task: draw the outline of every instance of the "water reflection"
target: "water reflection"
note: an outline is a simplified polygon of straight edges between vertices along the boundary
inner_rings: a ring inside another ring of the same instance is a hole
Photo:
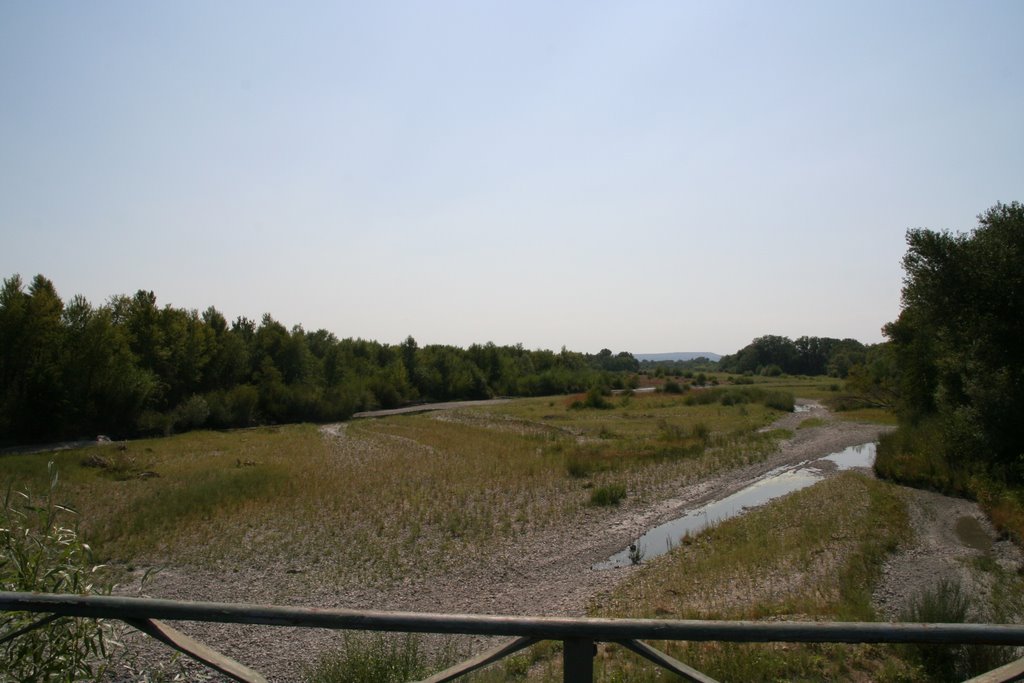
[[[645,560],[666,553],[688,535],[694,535],[724,520],[742,513],[747,509],[761,505],[774,499],[814,484],[823,478],[823,467],[833,467],[842,470],[858,467],[870,467],[874,462],[876,443],[867,443],[848,448],[816,460],[778,468],[768,472],[760,480],[741,490],[720,500],[705,505],[648,531],[632,544],[636,549],[627,548],[592,567],[599,570],[630,566],[638,556]],[[832,464],[827,466],[821,461],[828,461]]]

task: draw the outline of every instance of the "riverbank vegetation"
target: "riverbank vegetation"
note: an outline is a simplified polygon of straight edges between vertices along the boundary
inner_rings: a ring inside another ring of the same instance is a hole
[[[1015,202],[996,205],[980,216],[978,226],[967,234],[917,229],[907,233],[908,250],[903,261],[905,274],[900,317],[884,328],[890,340],[892,365],[888,372],[877,372],[877,383],[891,385],[898,396],[899,431],[881,441],[876,467],[879,474],[893,480],[977,499],[1000,528],[1020,542],[1024,536],[1024,390],[1024,206]]]
[[[778,335],[765,335],[757,338],[734,354],[723,356],[719,361],[716,369],[723,372],[749,375],[778,376],[784,374],[814,376],[824,375],[839,378],[846,378],[852,368],[867,363],[872,347],[850,338],[844,339],[810,336],[802,336],[794,340]]]
[[[717,363],[704,359],[639,363],[631,354],[603,349],[596,354],[477,344],[464,349],[446,345],[421,346],[410,336],[397,345],[337,336],[323,329],[308,332],[298,325],[288,329],[267,313],[259,323],[241,316],[230,323],[214,306],[200,312],[159,305],[152,290],[117,296],[96,307],[80,295],[63,301],[51,280],[39,274],[26,286],[16,274],[4,280],[0,289],[0,446],[105,435],[121,438],[178,433],[194,429],[344,420],[356,412],[426,402],[506,396],[537,396],[592,391],[585,399],[600,405],[609,389],[630,389],[646,383],[674,393],[708,385],[826,374],[855,388],[854,393],[832,396],[838,408],[889,407],[871,383],[882,373],[871,369],[888,358],[883,349],[848,339],[764,336]]]
[[[521,534],[557,525],[593,512],[595,491],[613,491],[620,505],[643,505],[669,482],[697,481],[720,471],[763,459],[774,447],[777,435],[758,431],[781,413],[763,402],[693,403],[686,396],[651,393],[609,398],[610,409],[572,409],[573,396],[521,400],[473,409],[355,421],[332,427],[329,434],[310,424],[216,432],[208,431],[59,452],[51,455],[62,474],[69,503],[81,512],[84,532],[102,559],[122,567],[174,559],[175,564],[201,566],[283,563],[379,585],[425,571],[438,571],[468,553],[482,553]],[[1,461],[5,479],[36,487],[45,481],[45,462],[37,455],[8,455]]]
[[[466,349],[444,345],[419,346],[411,336],[398,345],[336,336],[323,329],[309,333],[300,326],[287,329],[267,313],[259,323],[240,316],[232,324],[213,306],[201,312],[159,305],[152,291],[114,297],[97,307],[78,295],[64,303],[52,282],[39,274],[26,286],[16,274],[0,286],[0,444],[111,434],[117,437],[169,433],[198,428],[244,427],[259,424],[346,419],[356,411],[394,407],[412,402],[486,398],[497,395],[532,396],[584,391],[594,385],[625,387],[624,374],[636,372],[640,365],[629,353],[528,350],[520,346],[473,345]]]
[[[635,573],[610,594],[593,601],[592,616],[641,618],[716,619],[874,620],[870,594],[886,556],[910,535],[905,504],[897,488],[855,473],[844,473],[719,525],[695,537]],[[680,643],[657,643],[661,650],[718,680],[768,681],[797,680],[899,679],[896,672],[908,674],[902,680],[915,680],[908,665],[889,649],[872,645]],[[605,647],[598,656],[599,680],[660,681],[659,669],[617,647]]]

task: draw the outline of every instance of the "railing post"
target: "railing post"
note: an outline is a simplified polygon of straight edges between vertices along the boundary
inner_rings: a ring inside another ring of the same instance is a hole
[[[596,653],[596,645],[594,641],[587,639],[564,639],[563,644],[563,683],[593,683],[594,657]]]

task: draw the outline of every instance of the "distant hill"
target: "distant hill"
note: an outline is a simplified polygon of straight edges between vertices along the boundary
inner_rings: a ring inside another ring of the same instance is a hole
[[[719,354],[708,352],[674,352],[672,353],[640,354],[633,354],[638,361],[685,361],[703,357],[716,362],[723,356]]]

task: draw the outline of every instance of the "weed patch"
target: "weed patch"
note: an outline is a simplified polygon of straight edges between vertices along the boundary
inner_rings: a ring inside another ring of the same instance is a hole
[[[996,668],[1016,658],[1013,648],[975,645],[922,645],[907,645],[902,648],[910,659],[920,663],[929,681],[961,681]],[[901,616],[901,620],[908,622],[947,623],[967,623],[972,611],[977,611],[970,596],[963,588],[958,580],[942,579],[935,585],[917,594],[906,611]]]
[[[615,483],[599,486],[593,490],[590,497],[590,504],[597,506],[614,506],[619,504],[626,496],[626,489],[624,485]]]
[[[452,652],[445,650],[434,656],[428,654],[421,635],[415,634],[384,634],[358,635],[346,634],[343,646],[340,650],[321,656],[318,662],[304,671],[303,680],[307,683],[403,683],[424,678],[430,673],[450,665],[455,659]]]

